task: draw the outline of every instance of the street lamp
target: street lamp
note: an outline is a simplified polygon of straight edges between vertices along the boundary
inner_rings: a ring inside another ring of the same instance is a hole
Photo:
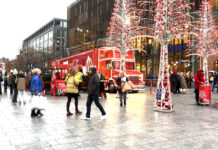
[[[85,38],[89,32],[88,28],[87,30],[80,29],[78,26],[77,31],[82,33],[83,35],[83,39],[85,44]]]

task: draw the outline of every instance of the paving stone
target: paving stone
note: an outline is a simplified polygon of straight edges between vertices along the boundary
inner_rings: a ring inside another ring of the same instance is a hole
[[[79,120],[82,116],[74,115],[70,117],[66,117],[66,102],[67,98],[63,96],[55,98],[47,96],[44,105],[46,110],[43,117],[39,118],[30,118],[30,104],[22,105],[12,105],[10,95],[4,95],[0,96],[0,149],[4,150],[77,150],[163,150],[203,150],[207,149],[216,150],[218,141],[218,106],[214,105],[210,106],[199,106],[195,105],[193,90],[188,90],[187,94],[181,94],[173,95],[173,100],[175,107],[175,111],[171,113],[162,113],[153,111],[153,104],[154,96],[149,96],[149,89],[144,93],[132,94],[128,94],[127,107],[119,107],[119,99],[115,98],[117,94],[108,94],[108,100],[100,100],[107,113],[107,119],[103,121],[99,120],[101,113],[93,103],[90,121]],[[82,93],[79,102],[79,107],[85,116],[86,108],[86,101],[87,95]],[[218,94],[212,94],[213,99],[218,99]],[[71,109],[74,113],[74,101],[72,100]]]

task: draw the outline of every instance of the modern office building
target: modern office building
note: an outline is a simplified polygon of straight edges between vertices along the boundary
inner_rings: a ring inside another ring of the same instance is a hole
[[[68,8],[68,46],[70,54],[83,50],[89,49],[91,47],[85,47],[85,49],[79,49],[83,46],[88,43],[95,43],[94,47],[98,47],[104,45],[99,41],[103,41],[106,36],[107,28],[109,24],[114,5],[114,0],[78,0],[71,4]],[[186,50],[188,46],[186,42],[182,39],[173,39],[169,45],[169,66],[171,70],[174,69],[181,72],[188,73],[193,75],[201,66],[201,60],[195,56],[187,57]],[[139,71],[144,72],[147,78],[157,78],[158,72],[160,53],[160,47],[159,43],[153,44],[152,39],[146,38],[140,40],[143,42],[141,43],[142,47],[146,52],[139,51],[135,51],[136,63],[136,67]],[[211,57],[209,64],[209,70],[218,70],[218,64],[217,57]],[[191,11],[194,12],[198,11],[202,0],[192,0],[193,3],[195,3],[195,7],[193,7]],[[217,4],[215,0],[211,0],[214,11],[215,18],[217,15]],[[153,24],[146,21],[140,25],[148,23]],[[146,15],[149,16],[148,12]],[[137,38],[135,41],[137,42]],[[149,7],[149,5],[146,6]]]
[[[29,65],[25,67],[28,72],[31,68],[37,67],[42,69],[50,67],[50,61],[58,59],[67,56],[67,48],[66,50],[67,42],[67,20],[63,19],[59,19],[55,18],[50,21],[45,25],[25,39],[23,42],[23,47],[21,51],[20,50],[20,55],[24,56],[25,62]]]

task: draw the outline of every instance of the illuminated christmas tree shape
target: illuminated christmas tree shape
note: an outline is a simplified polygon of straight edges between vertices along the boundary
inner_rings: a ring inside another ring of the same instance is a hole
[[[157,0],[154,2],[146,0],[141,0],[137,2],[140,7],[141,5],[141,9],[138,9],[138,15],[143,15],[139,20],[144,22],[146,21],[154,24],[148,24],[144,26],[138,27],[133,33],[133,38],[146,37],[150,37],[159,42],[161,47],[160,52],[160,58],[159,73],[157,85],[156,99],[155,100],[154,109],[158,111],[169,111],[167,112],[173,111],[173,107],[170,89],[169,73],[168,62],[168,45],[171,40],[177,38],[184,38],[186,33],[187,27],[190,23],[190,18],[189,11],[191,8],[192,3],[188,3],[188,1],[184,0]],[[145,12],[150,12],[151,17],[144,15]],[[153,21],[151,18],[153,14]]]
[[[191,49],[187,50],[188,53],[190,53],[190,55],[195,55],[199,56],[203,58],[203,62],[204,78],[206,83],[209,84],[208,77],[208,57],[211,56],[218,56],[218,42],[217,44],[218,39],[216,35],[216,29],[215,20],[212,15],[213,10],[212,10],[210,2],[206,0],[203,0],[202,3],[198,15],[199,13],[199,20],[195,22],[192,24],[194,40],[191,41]]]
[[[131,29],[134,25],[136,16],[135,15],[135,9],[134,9],[136,4],[137,3],[132,0],[115,0],[114,8],[113,11],[110,23],[109,24],[107,35],[106,44],[107,47],[115,47],[119,49],[120,49],[123,63],[122,64],[123,67],[120,68],[124,69],[125,67],[125,62],[124,64],[125,59],[125,55],[128,50],[132,50],[132,44],[130,40],[131,34],[132,29]]]

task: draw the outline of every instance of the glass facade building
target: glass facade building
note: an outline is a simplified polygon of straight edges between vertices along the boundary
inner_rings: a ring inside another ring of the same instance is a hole
[[[67,47],[67,20],[55,18],[27,38],[23,41],[23,46],[22,53],[24,53],[25,57],[26,64],[28,64],[29,65],[25,67],[28,71],[33,68],[35,67],[43,69],[45,68],[49,68],[50,66],[50,61],[58,59],[67,56],[66,45]]]

